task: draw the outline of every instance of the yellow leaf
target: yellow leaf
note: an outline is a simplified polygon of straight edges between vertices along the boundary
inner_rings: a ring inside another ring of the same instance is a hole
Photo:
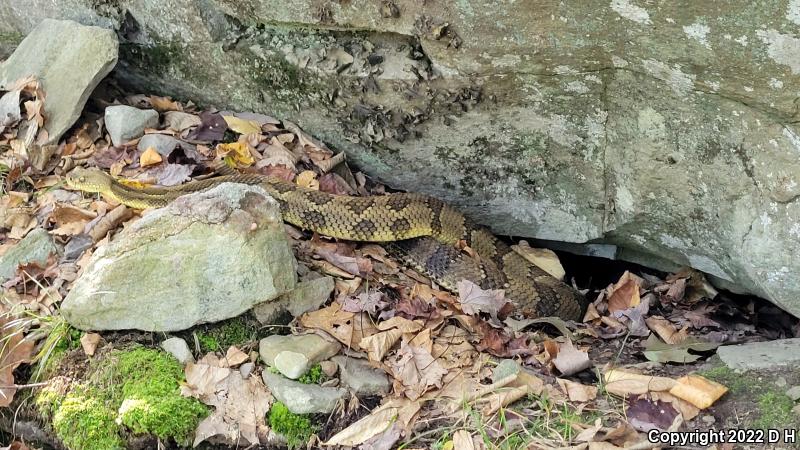
[[[256,121],[242,119],[234,116],[222,116],[228,126],[228,128],[240,134],[261,133],[261,127]]]
[[[698,375],[688,375],[678,379],[676,385],[671,388],[669,392],[673,395],[686,401],[701,409],[706,409],[728,391],[728,388],[723,385]]]
[[[652,376],[633,373],[617,369],[613,369],[606,372],[604,376],[606,389],[609,393],[623,397],[634,394],[643,394],[655,391],[668,391],[677,385],[677,381],[666,377]]]
[[[160,154],[152,147],[148,147],[142,154],[140,157],[140,166],[145,167],[157,164],[163,160]]]
[[[218,157],[229,158],[234,162],[244,166],[249,166],[254,163],[254,159],[251,154],[248,145],[243,142],[236,142],[232,143],[224,143],[218,144],[216,148]]]
[[[297,177],[295,181],[299,186],[317,190],[319,189],[319,182],[316,178],[316,175],[313,171],[307,170],[300,173]]]

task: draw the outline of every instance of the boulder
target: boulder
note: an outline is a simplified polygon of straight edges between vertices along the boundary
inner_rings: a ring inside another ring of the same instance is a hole
[[[0,21],[16,33],[26,33],[31,19],[45,15],[69,18],[80,4],[92,21],[115,16],[130,44],[120,61],[119,80],[141,91],[172,95],[223,108],[270,113],[347,152],[348,160],[392,187],[429,194],[449,202],[498,233],[580,245],[575,251],[595,252],[668,270],[687,265],[706,272],[720,286],[765,297],[800,316],[800,217],[800,129],[794,97],[800,86],[800,16],[794,2],[759,3],[731,0],[721,10],[713,2],[677,1],[666,4],[627,0],[512,5],[483,0],[427,3],[421,7],[408,0],[393,1],[397,14],[382,15],[380,3],[363,0],[320,7],[314,0],[299,0],[286,9],[276,0],[190,4],[177,0],[140,0],[110,13],[88,0],[54,0],[47,10],[0,9]],[[242,23],[268,24],[242,28]]]
[[[57,142],[64,132],[78,119],[89,96],[102,79],[115,67],[118,57],[118,41],[115,33],[111,30],[93,26],[85,26],[70,20],[45,19],[32,29],[10,57],[0,65],[0,86],[6,86],[18,79],[32,75],[41,80],[46,97],[44,103],[45,128],[48,132],[49,142]],[[0,7],[0,23],[8,18],[2,16],[7,10]]]
[[[61,251],[60,247],[55,243],[52,237],[43,228],[35,228],[13,247],[0,257],[0,282],[13,278],[19,265],[33,263],[44,266],[51,255],[58,255]]]
[[[132,329],[151,331],[179,331],[201,323],[214,322],[240,315],[260,302],[274,298],[293,289],[296,283],[296,263],[282,223],[278,204],[261,187],[224,183],[213,189],[180,197],[168,206],[151,212],[116,236],[110,243],[96,250],[82,274],[62,303],[61,312],[70,324],[81,329],[105,330]]]
[[[152,109],[144,110],[125,105],[115,105],[105,108],[105,126],[111,138],[113,145],[118,146],[137,138],[141,137],[144,133],[145,128],[154,128],[158,126],[159,116],[158,112]]]

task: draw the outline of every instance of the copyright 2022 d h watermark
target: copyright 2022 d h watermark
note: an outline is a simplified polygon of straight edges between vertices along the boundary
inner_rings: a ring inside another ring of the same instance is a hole
[[[734,429],[712,430],[676,431],[671,432],[654,429],[649,431],[647,435],[649,442],[665,444],[673,446],[699,445],[703,446],[728,443],[733,444],[794,444],[798,442],[798,430],[792,429],[769,429],[765,430],[759,429]]]

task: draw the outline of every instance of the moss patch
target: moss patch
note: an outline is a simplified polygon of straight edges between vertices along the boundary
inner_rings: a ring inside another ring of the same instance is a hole
[[[316,364],[310,368],[308,372],[298,378],[297,381],[301,383],[308,384],[319,384],[323,381],[324,375],[322,368],[320,364]]]
[[[207,352],[224,351],[231,346],[239,346],[254,341],[257,337],[257,329],[255,325],[242,317],[238,317],[207,328],[206,330],[197,332],[197,337],[202,351]]]
[[[288,448],[293,449],[302,447],[318,429],[313,425],[311,419],[306,415],[300,415],[292,413],[282,402],[275,402],[271,407],[268,418],[270,426],[275,432],[285,437],[287,441]]]
[[[70,450],[106,450],[124,447],[125,433],[154,435],[164,440],[172,439],[181,444],[187,444],[189,437],[201,419],[208,414],[208,408],[198,401],[180,396],[179,383],[184,380],[183,369],[169,354],[157,350],[139,347],[123,351],[112,351],[97,360],[82,381],[69,386],[55,383],[41,390],[36,397],[36,404],[43,417],[51,419],[56,434]]]

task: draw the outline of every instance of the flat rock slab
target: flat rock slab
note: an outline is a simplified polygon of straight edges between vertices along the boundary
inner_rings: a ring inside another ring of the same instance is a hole
[[[21,78],[33,75],[41,81],[46,96],[44,107],[46,120],[44,125],[49,135],[49,142],[57,142],[60,137],[78,118],[89,96],[99,83],[116,65],[118,57],[118,41],[116,35],[112,30],[90,26],[85,26],[73,21],[45,19],[27,35],[14,52],[4,63],[0,64],[0,86],[5,86]]]
[[[336,355],[340,349],[340,344],[329,341],[315,334],[307,334],[305,335],[293,335],[289,336],[271,335],[261,340],[259,344],[259,352],[263,361],[275,368],[285,376],[291,379],[296,379],[303,375],[315,364]]]
[[[383,370],[374,368],[365,360],[339,355],[332,358],[339,368],[339,377],[343,384],[350,388],[358,395],[385,395],[391,390],[391,384],[387,375]]]
[[[773,341],[749,343],[745,344],[719,347],[717,352],[722,361],[731,369],[746,370],[775,369],[786,367],[797,367],[800,363],[800,338],[793,338]]]
[[[265,384],[275,398],[285,404],[290,411],[296,414],[322,413],[326,414],[332,412],[338,402],[348,394],[345,389],[333,387],[324,387],[312,384],[305,384],[290,380],[280,375],[265,371],[261,374]]]
[[[13,278],[19,265],[29,263],[45,264],[48,258],[52,254],[57,254],[61,251],[50,235],[43,229],[37,228],[33,230],[13,248],[0,257],[0,282]]]
[[[274,298],[293,289],[296,284],[296,262],[283,226],[278,204],[261,187],[224,183],[210,190],[180,197],[165,208],[152,211],[121,233],[112,241],[95,252],[84,272],[62,303],[61,311],[66,320],[76,328],[99,330],[137,329],[148,331],[179,331],[201,323],[215,322],[240,315],[258,303]]]
[[[188,363],[194,363],[195,361],[194,357],[188,345],[184,339],[177,337],[173,337],[163,341],[160,345],[163,350],[169,353],[177,359],[182,365],[186,365]]]

